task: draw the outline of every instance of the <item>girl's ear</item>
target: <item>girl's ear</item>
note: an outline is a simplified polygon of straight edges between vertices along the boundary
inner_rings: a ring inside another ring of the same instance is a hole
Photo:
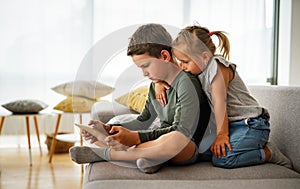
[[[210,52],[206,51],[205,51],[202,53],[204,62],[208,62],[212,56]]]
[[[161,53],[161,57],[164,61],[169,62],[171,61],[171,57],[170,53],[166,50],[162,50]]]

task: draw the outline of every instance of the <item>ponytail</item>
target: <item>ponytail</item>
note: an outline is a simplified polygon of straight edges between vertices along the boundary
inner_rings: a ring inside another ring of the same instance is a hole
[[[225,34],[225,32],[221,31],[212,31],[214,32],[209,32],[209,34],[210,36],[215,35],[218,37],[219,43],[218,47],[216,47],[220,49],[220,52],[225,59],[229,60],[230,56],[229,54],[230,52],[230,44],[229,40]],[[213,54],[215,53],[213,52],[212,52]]]
[[[230,54],[229,56],[230,50],[230,43],[227,37],[225,32],[221,31],[214,31],[210,32],[207,28],[199,26],[200,25],[194,25],[192,26],[187,26],[186,28],[182,29],[175,40],[174,39],[173,46],[174,46],[178,45],[183,42],[190,46],[191,48],[193,45],[191,41],[193,40],[187,38],[192,38],[190,37],[192,36],[188,37],[187,33],[192,34],[196,37],[201,40],[209,51],[214,55],[217,48],[213,42],[211,37],[212,35],[216,35],[217,36],[219,41],[219,45],[218,47],[220,50],[221,55],[226,59],[229,60]],[[205,49],[201,48],[198,48],[198,50],[202,51]]]

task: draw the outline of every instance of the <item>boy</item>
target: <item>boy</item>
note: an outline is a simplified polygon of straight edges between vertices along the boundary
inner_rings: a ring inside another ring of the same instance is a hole
[[[196,77],[188,73],[181,71],[175,64],[172,58],[171,46],[172,40],[170,35],[163,26],[156,24],[147,24],[138,28],[132,36],[128,46],[127,55],[132,57],[133,62],[143,71],[144,76],[146,76],[152,81],[145,107],[137,119],[117,126],[112,125],[109,132],[114,133],[106,138],[108,147],[93,148],[85,147],[73,147],[70,151],[72,160],[78,163],[86,163],[107,160],[136,161],[138,169],[146,173],[153,173],[159,170],[162,164],[166,161],[177,164],[188,164],[196,162],[198,155],[198,146],[201,140],[209,120],[210,110],[206,97],[202,91],[200,82]],[[156,100],[154,83],[162,80],[170,85],[170,89],[167,93],[168,104],[164,107]],[[161,127],[152,131],[148,129],[151,124],[157,116],[160,117]],[[97,128],[103,126],[100,121],[91,120],[90,124]],[[83,136],[90,140],[90,135],[83,131]],[[120,144],[127,147],[123,150],[119,149]]]

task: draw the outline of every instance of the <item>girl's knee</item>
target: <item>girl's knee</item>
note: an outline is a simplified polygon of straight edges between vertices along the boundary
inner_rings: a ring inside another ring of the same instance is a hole
[[[214,156],[213,155],[212,161],[213,165],[217,167],[225,168],[229,168],[228,169],[237,167],[236,162],[236,157],[234,156],[229,156],[218,158],[217,158]]]

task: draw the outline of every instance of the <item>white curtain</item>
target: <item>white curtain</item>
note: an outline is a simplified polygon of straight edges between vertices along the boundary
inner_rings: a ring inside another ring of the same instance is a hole
[[[51,90],[52,87],[63,82],[74,80],[79,65],[85,53],[91,45],[92,41],[91,31],[92,11],[91,1],[71,0],[1,0],[0,5],[0,104],[20,99],[38,99],[43,101],[48,104],[50,109],[55,105],[65,98],[65,97],[56,93]],[[4,122],[3,133],[17,134],[25,132],[24,119],[8,117]],[[41,132],[45,131],[52,132],[55,124],[55,117],[50,116],[44,119],[39,118]],[[73,116],[63,116],[61,127],[63,131],[66,124],[66,130],[72,129],[69,123]],[[5,109],[1,107],[0,112],[5,112]],[[34,131],[33,126],[30,130]],[[31,119],[31,126],[33,124]]]
[[[190,24],[196,21],[201,25],[207,27],[211,30],[220,30],[228,32],[231,45],[231,61],[237,64],[237,68],[242,77],[247,84],[266,84],[267,80],[271,75],[272,53],[273,39],[272,41],[273,19],[273,0],[209,0],[211,1],[203,0],[191,0],[190,14],[189,19]]]
[[[0,103],[3,104],[12,100],[28,98],[44,100],[51,108],[65,98],[52,91],[51,87],[64,82],[76,79],[80,67],[83,61],[99,41],[110,36],[113,32],[120,31],[124,28],[137,24],[150,23],[158,23],[180,28],[196,23],[207,27],[211,30],[223,30],[229,33],[229,37],[231,44],[231,60],[238,65],[238,70],[247,84],[266,84],[266,78],[270,76],[272,44],[272,0],[144,0],[43,0],[1,0],[0,5]],[[106,60],[107,65],[102,71],[102,75],[95,77],[101,81],[114,86],[118,78],[125,70],[132,66],[131,60],[125,53],[126,45]],[[129,35],[124,37],[124,45],[128,42]],[[47,127],[51,123],[44,122]],[[0,112],[5,110],[1,107]]]

